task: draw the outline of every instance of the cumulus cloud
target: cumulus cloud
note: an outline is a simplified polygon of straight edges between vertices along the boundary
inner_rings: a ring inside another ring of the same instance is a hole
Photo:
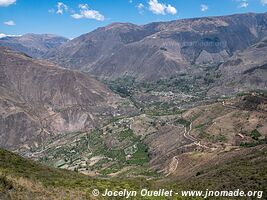
[[[0,0],[0,6],[5,7],[6,7],[15,3],[16,3],[16,0]]]
[[[158,3],[158,1],[156,0],[150,0],[149,3],[149,9],[155,14],[165,14],[165,8],[164,4]]]
[[[75,13],[70,16],[75,19],[80,19],[84,18],[89,19],[94,19],[98,21],[104,21],[105,19],[105,18],[100,12],[95,10],[89,9],[89,6],[86,4],[81,4],[79,5],[80,11],[79,13]]]
[[[58,2],[57,5],[57,9],[56,13],[59,14],[61,14],[62,16],[63,13],[68,11],[68,6],[65,4],[61,2]]]
[[[6,25],[9,26],[15,26],[16,25],[14,21],[13,20],[10,20],[3,23]]]
[[[247,8],[249,5],[248,1],[246,0],[241,0],[239,6],[239,8]]]
[[[201,4],[200,8],[202,12],[204,12],[208,10],[209,8],[207,5],[203,4]]]
[[[170,14],[175,15],[177,12],[176,8],[172,6],[169,4],[166,8],[166,12]]]
[[[158,15],[162,15],[169,14],[175,15],[177,12],[176,8],[169,4],[167,5],[163,3],[159,3],[158,0],[149,0],[148,5],[149,3],[149,10],[153,13]]]
[[[261,2],[263,5],[267,5],[267,0],[261,0]]]

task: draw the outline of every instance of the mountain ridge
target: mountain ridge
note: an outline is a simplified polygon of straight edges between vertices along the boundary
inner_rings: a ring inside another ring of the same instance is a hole
[[[203,70],[203,66],[212,66],[216,67],[222,63],[227,62],[237,51],[242,51],[258,42],[267,35],[267,13],[262,13],[258,14],[252,13],[247,14],[238,14],[227,16],[208,17],[176,20],[168,22],[156,22],[140,26],[128,23],[114,23],[105,27],[99,28],[91,32],[74,39],[47,53],[43,58],[53,62],[58,63],[65,67],[85,71],[102,80],[115,80],[122,77],[132,77],[139,81],[148,82],[180,75],[185,73],[191,76],[204,75]]]

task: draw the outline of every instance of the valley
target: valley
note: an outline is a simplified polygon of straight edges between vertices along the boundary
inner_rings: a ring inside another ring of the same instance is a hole
[[[144,177],[149,179],[154,178],[174,176],[175,177],[185,177],[184,166],[186,162],[189,177],[203,168],[210,159],[219,159],[219,155],[246,148],[266,144],[267,121],[266,110],[267,101],[265,93],[253,92],[226,99],[209,101],[201,105],[190,107],[190,101],[187,109],[169,109],[147,105],[143,107],[139,107],[140,114],[132,117],[127,117],[119,116],[111,118],[110,121],[101,127],[88,132],[75,132],[59,137],[50,138],[47,142],[43,143],[43,147],[34,149],[27,156],[50,166],[65,169],[76,171],[94,177]]]
[[[145,188],[156,190],[162,188],[180,190],[191,188],[201,190],[233,190],[237,188],[264,191],[264,199],[267,194],[267,154],[267,62],[266,58],[267,46],[267,13],[246,13],[219,17],[209,17],[186,19],[137,25],[129,23],[113,23],[70,40],[63,37],[49,34],[26,34],[21,36],[0,38],[0,199],[59,199],[63,196],[67,199],[108,199],[92,195],[92,190],[98,188],[102,192],[107,188],[112,190],[121,189],[138,190]],[[173,199],[185,199],[179,196]]]

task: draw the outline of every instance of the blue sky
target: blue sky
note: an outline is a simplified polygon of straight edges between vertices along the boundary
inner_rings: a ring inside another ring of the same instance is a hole
[[[93,30],[98,27],[107,25],[114,22],[129,22],[137,24],[144,24],[156,21],[167,21],[177,19],[207,16],[214,16],[248,12],[267,12],[267,0],[0,0],[0,37],[6,35],[19,35],[27,33],[50,33],[64,36],[69,38],[73,38]]]

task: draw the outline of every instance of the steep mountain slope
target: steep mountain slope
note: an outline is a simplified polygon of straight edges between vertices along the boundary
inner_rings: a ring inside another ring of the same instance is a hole
[[[123,76],[131,76],[141,80],[157,80],[161,78],[168,78],[175,75],[184,73],[193,74],[201,72],[200,65],[210,65],[215,66],[225,61],[234,54],[237,50],[243,50],[252,45],[267,35],[267,13],[264,14],[244,14],[221,17],[214,17],[190,19],[167,22],[154,23],[142,26],[138,26],[130,24],[112,24],[106,27],[101,28],[70,41],[45,55],[45,58],[57,63],[61,63],[65,67],[73,68],[88,71],[92,74],[103,79],[116,79]]]
[[[137,190],[141,187],[149,187],[149,182],[140,179],[132,180],[107,180],[88,178],[88,177],[75,172],[50,168],[39,164],[30,160],[26,159],[2,149],[0,149],[0,200],[11,200],[28,199],[41,200],[76,199],[80,200],[91,199],[108,199],[103,197],[95,197],[91,194],[94,189],[98,189],[102,192],[106,189],[120,189]]]
[[[32,57],[38,58],[40,57],[49,50],[53,49],[63,44],[68,41],[68,39],[63,37],[50,34],[26,34],[21,36],[15,37],[8,37],[0,38],[0,46],[5,46],[13,49],[19,51],[23,52]]]
[[[4,47],[0,47],[0,108],[1,112],[0,117],[0,146],[13,150],[22,147],[28,149],[39,146],[47,137],[69,132],[89,130],[104,122],[109,118],[116,114],[126,112],[120,105],[121,99],[106,88],[104,85],[82,73],[61,68],[46,62],[36,61],[21,53],[12,51]]]
[[[133,42],[141,40],[144,36],[149,35],[152,30],[147,30],[142,27],[132,24],[115,23],[105,27],[99,28],[94,31],[76,38],[65,44],[59,47],[48,52],[44,57],[57,63],[61,63],[63,67],[64,66],[76,69],[81,69],[86,70],[90,66],[105,58],[111,54],[111,53],[115,52],[123,46]]]
[[[260,94],[255,93],[244,96],[212,103],[191,108],[184,112],[178,117],[174,118],[173,122],[170,120],[164,121],[164,117],[159,120],[165,125],[146,137],[145,142],[148,146],[151,157],[150,166],[157,170],[169,175],[174,173],[178,176],[186,177],[186,175],[197,171],[200,166],[209,165],[210,159],[219,160],[219,155],[235,149],[239,150],[244,147],[257,146],[255,145],[266,144],[267,132],[267,98],[266,94]],[[170,168],[174,165],[177,167]],[[166,116],[166,118],[171,116]]]
[[[110,199],[111,197],[107,198],[100,196],[95,198],[92,194],[93,189],[99,189],[102,194],[106,189],[115,190],[119,190],[138,191],[138,195],[130,199],[140,199],[140,190],[144,188],[151,190],[158,190],[158,188],[168,190],[172,190],[176,192],[192,190],[199,190],[204,192],[208,189],[221,191],[234,190],[239,189],[245,191],[260,191],[255,194],[254,198],[266,198],[266,185],[267,171],[266,166],[267,158],[266,154],[267,150],[266,146],[259,146],[252,148],[229,152],[227,158],[224,154],[219,156],[223,159],[219,162],[211,162],[209,167],[203,167],[199,174],[191,173],[189,179],[153,180],[148,181],[142,178],[138,179],[116,179],[106,180],[89,178],[78,173],[46,167],[34,162],[20,157],[5,150],[0,149],[0,198],[4,200],[29,199],[77,199],[81,200],[90,199]],[[187,199],[190,197],[184,197],[176,195],[175,199]],[[236,197],[220,197],[220,199],[236,199]],[[169,199],[169,197],[161,197],[158,199]],[[194,199],[201,199],[204,197],[194,197]]]
[[[259,42],[249,47],[243,51],[236,52],[231,58],[221,65],[220,64],[219,69],[221,76],[215,83],[213,88],[209,90],[208,94],[213,95],[232,94],[248,90],[252,90],[259,89],[266,90],[267,86],[267,59],[266,55],[267,49],[267,36]]]
[[[176,175],[180,175],[180,179],[185,181],[189,188],[196,188],[201,191],[203,188],[221,191],[230,190],[235,190],[238,188],[245,191],[261,191],[256,198],[266,198],[266,178],[267,174],[266,171],[267,157],[266,159],[267,151],[267,146],[265,145],[255,147],[235,150],[231,150],[227,152],[222,152],[215,156],[211,154],[207,156],[200,152],[185,155],[185,157],[180,160],[178,168],[176,170]],[[203,162],[199,165],[194,163]],[[219,199],[223,199],[221,196]],[[231,199],[229,197],[225,199]],[[193,165],[193,167],[189,165]],[[247,197],[243,199],[249,198]]]

